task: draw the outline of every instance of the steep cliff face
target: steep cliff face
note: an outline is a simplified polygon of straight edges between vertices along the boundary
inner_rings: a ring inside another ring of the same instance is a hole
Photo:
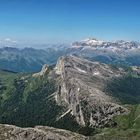
[[[125,75],[125,71],[123,69],[115,68],[112,67],[108,65],[103,64],[96,62],[92,62],[72,56],[67,56],[69,57],[61,57],[58,62],[55,69],[55,73],[59,78],[58,87],[58,91],[56,95],[55,94],[55,98],[58,104],[64,105],[68,108],[67,112],[62,115],[63,118],[67,113],[71,113],[75,117],[77,122],[82,126],[97,127],[114,126],[115,122],[112,121],[112,117],[116,115],[127,113],[129,111],[117,103],[117,100],[113,98],[110,94],[105,92],[104,90],[107,83],[109,81],[113,78],[118,77],[122,77],[120,76]]]
[[[46,63],[44,66],[43,64],[42,70],[40,72],[36,73],[33,74],[34,77],[41,76],[45,75],[47,72],[49,68],[49,67]]]
[[[54,128],[45,126],[37,126],[34,128],[22,128],[11,125],[5,125],[1,124],[0,127],[0,139],[3,140],[84,140],[87,138],[82,135],[70,132],[70,131],[59,129]]]

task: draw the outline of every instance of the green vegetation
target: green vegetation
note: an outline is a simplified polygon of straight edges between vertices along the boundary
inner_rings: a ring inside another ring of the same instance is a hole
[[[121,102],[121,103],[126,104],[139,104],[140,102],[140,76],[137,74],[133,74],[130,72],[129,74],[123,77],[119,78],[117,78],[108,83],[108,84],[105,90],[106,90],[106,92],[111,94],[114,97],[118,98]]]
[[[63,109],[62,107],[58,106],[55,102],[55,101],[51,95],[56,91],[55,82],[56,81],[49,80],[47,74],[46,76],[34,77],[32,75],[28,74],[18,74],[2,71],[0,73],[0,123],[12,124],[23,127],[39,125],[53,125],[55,120],[56,120],[57,115],[59,115]]]

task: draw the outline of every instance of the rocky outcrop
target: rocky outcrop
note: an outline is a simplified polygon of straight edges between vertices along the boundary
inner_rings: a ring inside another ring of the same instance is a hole
[[[45,64],[42,68],[42,70],[38,73],[33,74],[33,77],[42,76],[46,74],[48,70],[48,65]]]
[[[84,127],[85,126],[94,127],[92,128],[98,127],[96,128],[111,126],[117,125],[112,120],[113,116],[125,113],[129,112],[128,111],[128,110],[117,103],[117,100],[107,93],[104,90],[105,87],[107,82],[113,78],[118,77],[120,77],[126,73],[123,69],[115,68],[112,67],[108,65],[99,63],[100,62],[92,62],[72,56],[68,56],[66,57],[61,57],[58,62],[55,69],[55,73],[59,78],[58,87],[58,91],[55,96],[55,98],[58,104],[67,106],[68,110],[75,118],[78,123],[79,124]],[[64,117],[65,113],[64,115],[61,115]]]
[[[54,128],[45,126],[37,126],[34,128],[22,128],[10,125],[6,125],[2,124],[0,126],[0,140],[84,140],[87,138],[82,135],[65,130],[59,129]]]

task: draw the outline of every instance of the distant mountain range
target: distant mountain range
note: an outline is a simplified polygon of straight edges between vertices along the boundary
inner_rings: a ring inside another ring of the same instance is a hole
[[[140,65],[140,43],[133,41],[123,41],[123,40],[111,42],[101,41],[98,40],[93,38],[89,38],[79,42],[74,42],[72,45],[73,50],[74,50],[76,55],[86,58],[91,59],[89,60],[94,60],[106,63],[116,64],[139,65]]]
[[[140,44],[139,42],[131,41],[122,41],[124,40],[110,42],[102,41],[100,41],[94,38],[89,38],[84,40],[75,42],[71,45],[63,44],[49,45],[51,44],[45,45],[46,44],[38,45],[32,45],[25,48],[19,47],[18,46],[16,42],[12,42],[12,44],[8,39],[6,40],[7,44],[0,43],[0,69],[4,69],[19,72],[35,72],[40,70],[42,66],[42,65],[46,64],[51,65],[56,64],[57,59],[61,56],[70,55],[70,54],[93,61],[97,61],[102,62],[108,64],[135,66],[140,66]],[[35,47],[33,48],[28,48],[30,47]]]
[[[22,49],[10,47],[6,47],[0,48],[0,69],[8,70],[16,72],[35,72],[40,71],[40,70],[44,64],[52,65],[56,63],[57,59],[61,56],[66,54],[65,49],[61,48],[61,45],[59,49],[55,48],[51,47],[53,48],[42,49],[26,48]]]

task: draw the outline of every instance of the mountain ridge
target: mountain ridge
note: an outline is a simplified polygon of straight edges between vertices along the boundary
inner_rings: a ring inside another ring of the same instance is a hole
[[[72,112],[71,112],[76,118],[77,122],[80,122],[80,125],[86,126],[88,125],[94,127],[103,127],[105,124],[108,125],[108,120],[104,119],[107,118],[109,119],[109,123],[111,122],[110,118],[114,116],[109,115],[113,110],[114,108],[114,114],[115,116],[115,111],[116,109],[116,114],[119,114],[127,112],[127,109],[124,108],[116,104],[114,100],[103,91],[103,85],[109,78],[122,76],[120,75],[123,74],[123,71],[118,70],[111,71],[111,67],[108,67],[107,65],[96,62],[91,62],[87,60],[81,59],[74,56],[69,56],[65,57],[62,57],[59,59],[55,69],[56,74],[61,76],[61,83],[59,86],[58,92],[56,96],[56,101],[61,104],[67,104]],[[91,114],[87,116],[83,116],[88,109]],[[91,112],[95,112],[94,113],[93,117]],[[92,106],[94,106],[93,110],[92,111]],[[106,74],[105,70],[106,68],[107,72]],[[99,85],[98,81],[99,79],[100,83]],[[114,72],[116,75],[114,77]],[[104,83],[102,82],[100,81],[104,81]],[[112,109],[110,108],[112,105]],[[97,116],[94,114],[98,114]],[[104,117],[104,113],[106,114]],[[108,117],[106,116],[108,113]],[[83,109],[86,108],[86,110]],[[97,79],[96,81],[94,80]]]

